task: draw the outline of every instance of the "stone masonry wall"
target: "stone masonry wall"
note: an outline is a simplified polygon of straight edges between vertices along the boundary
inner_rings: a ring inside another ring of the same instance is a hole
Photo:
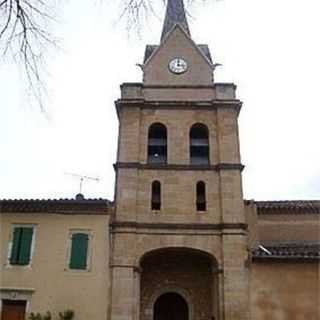
[[[153,312],[153,305],[158,297],[167,292],[175,292],[182,295],[185,299],[189,306],[189,319],[210,320],[212,316],[212,298],[213,276],[210,260],[205,257],[195,255],[191,255],[187,252],[171,251],[166,251],[162,254],[158,254],[150,257],[146,257],[142,264],[141,285],[141,320],[147,320],[151,319]]]

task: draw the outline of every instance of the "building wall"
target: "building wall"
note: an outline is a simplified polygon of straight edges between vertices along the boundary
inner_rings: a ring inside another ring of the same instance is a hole
[[[126,214],[128,219],[136,218],[133,214],[135,211],[137,221],[158,223],[156,222],[203,223],[221,223],[221,218],[219,184],[219,174],[214,171],[201,171],[197,172],[189,171],[182,173],[175,170],[147,170],[135,171],[137,184],[134,194],[130,194],[130,185],[121,182],[128,182],[128,173],[134,171],[130,169],[128,170],[122,170],[118,176],[118,180],[123,187],[119,191],[119,198],[122,199],[127,195],[132,197],[132,203],[137,204],[129,206],[129,203],[124,201],[119,202],[119,215],[123,218]],[[196,183],[203,180],[206,184],[207,212],[197,212],[196,207]],[[154,180],[160,181],[161,185],[161,210],[152,212],[151,207],[151,185]]]
[[[251,319],[258,320],[300,320],[304,319],[313,320],[319,320],[320,314],[319,266],[318,262],[311,263],[277,262],[258,262],[252,264],[250,285],[251,293]]]
[[[278,214],[263,214],[259,215],[258,224],[259,235],[259,239],[264,242],[271,242],[278,241],[276,242],[297,241],[311,241],[316,242],[320,240],[320,225],[319,214],[295,214],[294,212],[288,213],[283,213],[279,212]]]
[[[96,319],[106,319],[109,295],[109,236],[108,215],[61,215],[45,213],[41,214],[2,214],[1,229],[1,272],[0,285],[2,297],[12,291],[17,295],[13,298],[18,299],[20,293],[29,290],[30,299],[27,312],[44,312],[49,311],[56,314],[67,309],[73,309],[78,320]],[[8,245],[12,224],[32,224],[36,226],[35,237],[35,245],[30,266],[12,266],[7,263]],[[71,230],[79,230],[88,231],[90,235],[89,246],[90,261],[88,270],[77,271],[68,269],[68,260],[69,238]]]
[[[80,215],[57,215],[45,213],[43,214],[1,214],[1,269],[0,288],[16,291],[30,289],[34,290],[31,296],[28,312],[40,312],[51,311],[55,313],[67,309],[74,309],[79,320],[91,318],[102,319],[107,317],[109,294],[109,271],[108,216]],[[256,262],[251,265],[250,274],[250,304],[251,319],[258,320],[299,320],[303,319],[317,320],[320,314],[319,303],[319,263],[270,262]],[[36,224],[35,246],[31,267],[12,267],[7,265],[7,247],[12,224]],[[126,244],[124,251],[134,253],[132,259],[125,259],[124,263],[138,265],[135,259],[150,249],[165,247],[174,242],[177,247],[205,247],[197,241],[199,237],[175,236],[175,241],[171,241],[168,235],[160,235],[156,237],[141,237],[137,239],[127,239],[117,243]],[[90,271],[70,271],[67,267],[68,237],[71,229],[86,230],[92,234],[91,249],[91,266]],[[150,273],[141,278],[141,289],[146,283],[155,290],[156,285],[151,286]],[[219,253],[218,243],[213,241],[216,246],[208,247],[207,252],[214,252],[218,258]],[[148,299],[148,289],[142,293],[142,299]],[[203,295],[200,289],[198,297],[201,305]],[[162,275],[174,279],[171,274],[167,272]],[[160,276],[155,276],[157,283],[161,282]],[[115,264],[121,261],[115,257]],[[139,249],[139,243],[144,249]],[[191,274],[186,271],[186,277]],[[234,282],[232,289],[236,286]]]
[[[148,131],[151,125],[156,122],[160,122],[167,127],[168,143],[168,164],[177,164],[186,165],[190,163],[189,156],[189,136],[190,130],[193,124],[200,123],[205,124],[208,128],[209,132],[210,154],[210,164],[216,164],[220,162],[235,163],[240,163],[240,157],[238,136],[237,111],[230,108],[219,110],[197,110],[197,106],[194,104],[194,110],[187,110],[183,108],[176,107],[172,108],[169,107],[165,110],[141,110],[138,108],[125,108],[120,113],[120,128],[118,161],[122,162],[147,163],[147,157]]]
[[[207,222],[218,223],[222,221],[235,223],[244,222],[241,174],[238,170],[221,171],[209,170],[195,170],[191,167],[187,170],[180,170],[175,167],[169,167],[165,170],[160,170],[128,167],[117,169],[117,189],[116,194],[117,218],[129,220],[153,221],[150,212],[150,197],[152,180],[158,180],[162,183],[163,209],[168,221],[191,222]],[[146,165],[147,159],[148,129],[154,123],[159,122],[167,126],[168,146],[168,165],[175,165],[186,166],[190,164],[189,145],[189,132],[194,123],[203,123],[209,128],[210,160],[210,165],[217,165],[221,163],[240,164],[240,156],[238,138],[237,113],[234,109],[204,110],[182,110],[178,108],[154,110],[142,110],[138,108],[124,108],[120,113],[120,130],[118,162]],[[208,206],[207,214],[200,216],[195,212],[195,190],[196,183],[201,180],[206,181],[206,186]],[[225,209],[223,214],[221,210],[221,206]]]

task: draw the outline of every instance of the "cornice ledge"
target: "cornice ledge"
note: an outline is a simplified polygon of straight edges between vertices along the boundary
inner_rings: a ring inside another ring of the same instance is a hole
[[[237,86],[237,85],[233,83],[225,82],[220,82],[204,85],[177,85],[154,84],[146,84],[142,82],[125,82],[120,85],[120,88],[127,87],[134,87],[153,88],[175,88],[173,89],[180,88],[207,88],[226,87],[231,87],[236,90]]]
[[[141,82],[125,82],[121,84],[120,87],[120,88],[127,87],[143,87],[143,83]]]
[[[242,107],[243,103],[241,100],[237,99],[213,99],[211,102],[213,105],[219,107],[219,106],[224,107],[222,106],[239,107],[237,108]]]
[[[227,87],[232,87],[233,89],[237,89],[237,85],[235,83],[229,82],[216,82],[212,85],[215,87],[222,87],[220,86]]]
[[[214,165],[192,165],[186,164],[188,165],[172,164],[143,164],[136,162],[118,162],[114,164],[114,169],[116,170],[120,168],[132,169],[149,170],[169,170],[192,171],[210,171],[233,170],[238,170],[242,171],[246,167],[240,163],[221,163]]]
[[[244,170],[245,166],[243,164],[239,163],[220,163],[216,165],[216,169],[217,171],[226,170],[240,170],[242,172]]]
[[[218,231],[227,230],[236,230],[240,229],[245,231],[248,229],[248,225],[243,223],[230,223],[210,224],[188,223],[189,224],[183,223],[147,223],[128,221],[113,221],[110,225],[112,229],[123,228],[146,229],[155,229],[178,230],[220,230]]]
[[[0,287],[0,292],[3,293],[19,292],[20,293],[31,293],[35,292],[35,289],[33,288],[27,288],[11,287]]]
[[[235,109],[238,113],[241,109],[242,103],[239,99],[224,99],[202,100],[194,101],[190,100],[182,101],[171,100],[167,101],[166,100],[160,101],[147,100],[143,98],[134,98],[126,99],[122,98],[115,101],[116,108],[129,107],[135,107],[143,109],[171,109],[176,108],[180,109],[195,110],[203,109],[208,110],[212,110],[220,108],[226,108]]]
[[[131,106],[135,106],[140,107],[144,104],[146,100],[143,98],[131,98],[125,99],[127,98],[120,98],[122,99],[117,99],[115,102],[116,107]]]
[[[214,89],[215,85],[213,84],[202,85],[200,84],[186,85],[188,84],[182,85],[176,85],[154,84],[143,84],[143,88],[146,89]]]

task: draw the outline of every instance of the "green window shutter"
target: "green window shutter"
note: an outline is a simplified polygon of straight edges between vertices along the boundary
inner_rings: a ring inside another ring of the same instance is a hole
[[[88,241],[88,235],[86,234],[81,233],[77,233],[72,235],[71,255],[70,258],[70,266],[69,264],[70,269],[82,269],[80,270],[86,269],[87,265],[87,261]]]
[[[16,226],[13,230],[13,236],[11,252],[10,259],[10,264],[17,264],[18,262],[19,255],[20,241],[21,236],[22,232],[22,228],[17,228]]]
[[[18,260],[18,264],[21,265],[28,265],[30,261],[31,252],[31,248],[33,235],[33,228],[22,228],[22,233],[20,239],[19,262]]]

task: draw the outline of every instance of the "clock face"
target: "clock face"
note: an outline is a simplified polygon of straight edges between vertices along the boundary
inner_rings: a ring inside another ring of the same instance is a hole
[[[173,73],[177,74],[181,74],[187,71],[188,67],[188,65],[186,61],[184,59],[180,58],[176,58],[171,61],[170,60],[169,66],[169,70]]]

